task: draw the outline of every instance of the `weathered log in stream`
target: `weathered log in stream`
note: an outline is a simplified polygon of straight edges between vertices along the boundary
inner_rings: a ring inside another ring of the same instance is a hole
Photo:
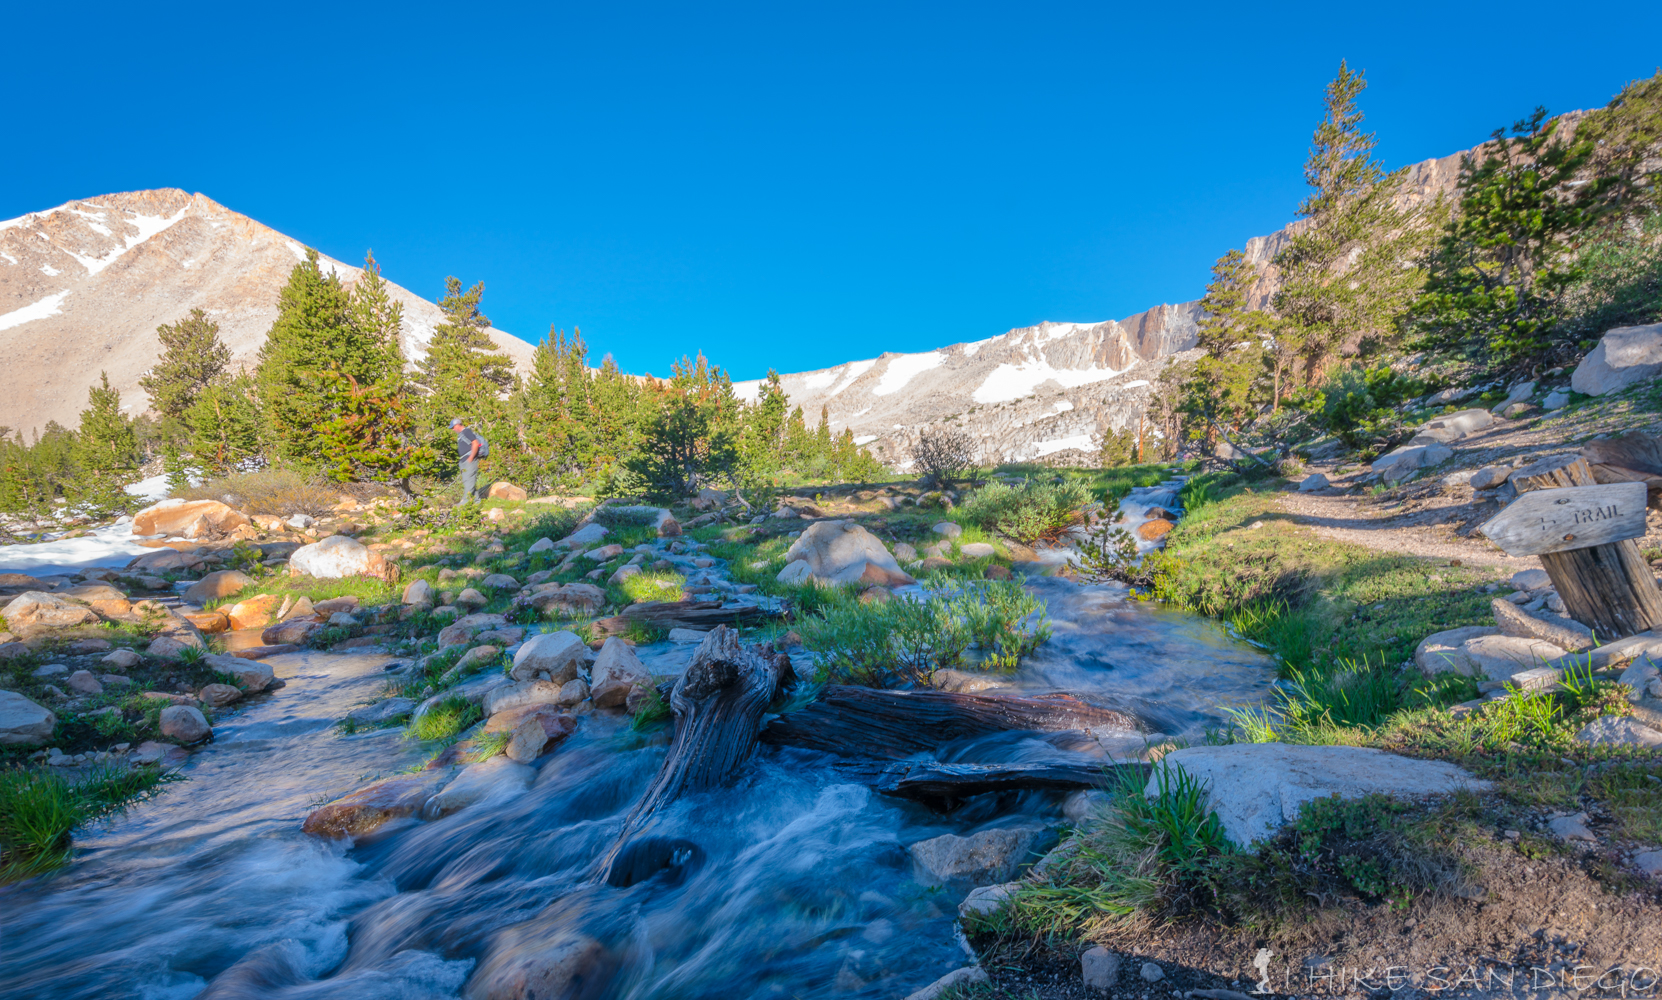
[[[950,741],[1008,731],[1051,731],[1108,726],[1128,733],[1145,729],[1136,718],[1123,712],[1094,706],[1062,693],[1026,697],[927,691],[900,692],[849,686],[828,686],[814,703],[773,720],[761,735],[768,744],[799,747],[847,756],[904,759],[922,752],[931,752]]]
[[[624,634],[633,622],[664,628],[681,628],[709,630],[721,625],[737,628],[758,625],[769,617],[769,611],[755,606],[723,607],[720,601],[652,601],[632,604],[619,615],[594,621],[593,626],[596,637]]]
[[[783,656],[764,645],[742,646],[736,632],[718,624],[703,641],[669,695],[675,727],[671,748],[648,790],[627,817],[615,843],[596,864],[596,877],[615,883],[614,874],[625,878],[625,886],[642,877],[640,859],[632,858],[627,866],[614,866],[619,854],[648,825],[654,814],[685,792],[714,788],[731,780],[756,749],[762,716],[778,691]],[[664,862],[669,863],[678,855],[672,853]]]
[[[870,780],[880,793],[923,803],[941,811],[949,811],[962,799],[982,793],[1039,789],[1069,791],[1112,787],[1124,777],[1128,768],[1141,785],[1146,779],[1151,766],[1141,761],[1114,764],[1064,763],[1059,762],[976,764],[930,762],[889,764]]]

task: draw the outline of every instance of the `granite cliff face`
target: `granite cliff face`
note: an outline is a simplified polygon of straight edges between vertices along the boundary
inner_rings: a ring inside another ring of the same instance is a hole
[[[149,401],[137,381],[161,354],[156,326],[174,322],[199,307],[220,325],[220,336],[231,350],[234,366],[252,365],[276,313],[278,294],[305,249],[297,242],[200,194],[165,189],[96,196],[0,223],[0,367],[8,373],[7,391],[0,394],[0,425],[31,434],[52,419],[72,428],[87,403],[87,390],[105,370],[131,416],[144,412]],[[394,284],[389,290],[404,306],[403,346],[407,359],[420,359],[442,314],[436,305]],[[528,372],[533,346],[500,331],[492,331],[494,341]],[[320,261],[351,283],[361,269],[323,256]]]
[[[1040,461],[1067,464],[1092,461],[1108,432],[1135,431],[1146,410],[1153,381],[1171,358],[1195,349],[1199,300],[1156,307],[1122,320],[1093,323],[1041,323],[984,340],[955,344],[916,354],[886,354],[817,371],[781,375],[785,390],[813,426],[823,405],[835,433],[847,428],[883,462],[899,469],[909,468],[911,448],[923,430],[950,423],[980,441],[982,462]],[[1403,207],[1421,206],[1453,191],[1463,152],[1410,166],[1397,200]],[[1303,224],[1296,222],[1272,234],[1247,240],[1243,253],[1261,272],[1248,300],[1253,308],[1266,307],[1281,284],[1273,259]],[[759,382],[737,383],[740,396],[754,398]]]

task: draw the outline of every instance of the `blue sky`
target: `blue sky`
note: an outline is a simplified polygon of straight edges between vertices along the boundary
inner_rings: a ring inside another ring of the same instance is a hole
[[[432,298],[448,274],[486,283],[484,307],[497,326],[531,340],[573,326],[630,371],[666,374],[671,359],[700,349],[741,379],[985,337],[1042,320],[1097,321],[1199,296],[1214,258],[1286,223],[1303,192],[1300,169],[1325,84],[1343,57],[1368,71],[1364,108],[1392,167],[1459,150],[1544,103],[1552,112],[1601,105],[1625,82],[1662,64],[1662,5],[1626,4],[1616,21],[1545,3],[1404,8],[1221,4],[825,4],[85,5],[32,4],[8,10],[9,57],[0,63],[10,142],[0,161],[0,219],[111,191],[174,186],[198,192],[354,264],[372,247],[390,279]]]

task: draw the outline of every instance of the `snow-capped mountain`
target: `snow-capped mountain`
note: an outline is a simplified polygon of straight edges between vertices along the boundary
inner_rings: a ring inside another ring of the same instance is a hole
[[[0,425],[33,434],[52,420],[73,428],[101,371],[107,371],[129,414],[143,413],[149,401],[137,381],[161,354],[155,327],[174,322],[200,307],[216,322],[237,366],[251,365],[277,312],[278,294],[305,250],[300,243],[200,194],[166,189],[103,195],[0,222],[0,362],[7,374],[8,391],[0,394]],[[442,315],[435,304],[389,282],[391,292],[404,306],[403,346],[407,359],[420,359]],[[533,345],[494,329],[492,339],[528,372]],[[361,269],[320,255],[320,262],[351,283]]]
[[[990,338],[912,354],[889,353],[820,370],[780,376],[793,406],[800,405],[810,426],[816,425],[823,405],[834,433],[851,427],[856,439],[892,468],[909,468],[912,447],[923,430],[947,424],[965,431],[980,443],[982,462],[1036,461],[1075,463],[1092,460],[1109,432],[1135,431],[1146,409],[1153,381],[1172,356],[1195,349],[1200,301],[1158,306],[1118,321],[1045,322]],[[1463,152],[1411,166],[1396,198],[1401,206],[1418,206],[1453,190]],[[1265,308],[1280,285],[1273,259],[1300,227],[1297,222],[1267,236],[1255,237],[1244,243],[1245,258],[1259,269],[1259,280],[1248,297],[1251,308]],[[734,385],[741,398],[754,398],[760,382],[748,381]]]

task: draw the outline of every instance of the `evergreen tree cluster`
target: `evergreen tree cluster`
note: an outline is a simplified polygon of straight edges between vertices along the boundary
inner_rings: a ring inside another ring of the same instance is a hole
[[[800,407],[792,411],[777,374],[771,371],[754,403],[739,400],[727,373],[700,355],[673,363],[669,379],[625,375],[608,354],[593,368],[581,333],[552,330],[535,351],[533,370],[523,381],[490,338],[482,304],[484,286],[448,278],[439,304],[444,316],[418,365],[407,367],[401,346],[402,312],[371,253],[358,280],[347,286],[309,250],[279,295],[278,313],[251,371],[233,371],[216,323],[201,309],[157,330],[163,356],[141,381],[156,412],[135,422],[121,414],[119,396],[106,382],[92,389],[77,432],[52,424],[30,445],[0,429],[0,511],[48,514],[65,506],[97,515],[132,504],[125,492],[146,455],[160,456],[171,487],[181,489],[194,478],[277,464],[317,471],[340,481],[431,482],[456,474],[451,419],[460,417],[492,444],[486,474],[538,492],[591,486],[603,494],[678,499],[714,483],[768,491],[787,477],[872,480],[884,471],[848,430],[833,436],[823,409],[817,431],[808,431]]]
[[[1417,204],[1402,195],[1407,169],[1389,171],[1374,157],[1375,141],[1357,104],[1367,81],[1344,62],[1324,93],[1324,113],[1314,133],[1304,173],[1309,189],[1287,243],[1271,261],[1279,288],[1266,303],[1257,292],[1265,273],[1235,249],[1218,258],[1202,304],[1198,361],[1171,365],[1154,397],[1163,436],[1215,445],[1248,427],[1272,438],[1304,418],[1362,449],[1387,447],[1400,429],[1393,414],[1425,387],[1399,369],[1406,354],[1461,366],[1469,377],[1528,374],[1573,364],[1610,328],[1662,320],[1662,190],[1655,167],[1662,144],[1662,73],[1624,88],[1608,106],[1583,116],[1552,118],[1541,108],[1464,157],[1453,198]]]

